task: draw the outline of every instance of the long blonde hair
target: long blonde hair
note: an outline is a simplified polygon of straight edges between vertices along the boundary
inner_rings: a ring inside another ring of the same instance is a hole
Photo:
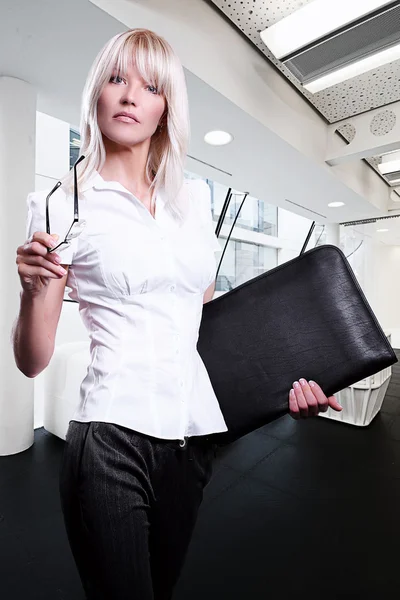
[[[97,105],[100,94],[109,81],[114,69],[122,73],[126,72],[129,63],[133,61],[143,79],[158,90],[166,99],[166,117],[164,127],[157,129],[151,140],[146,168],[147,176],[153,190],[153,199],[160,190],[165,194],[166,204],[177,219],[183,219],[184,211],[178,201],[178,194],[183,183],[184,167],[189,139],[189,113],[186,83],[182,64],[172,48],[165,39],[148,29],[133,29],[112,37],[97,55],[88,74],[82,97],[80,130],[81,140],[81,153],[86,157],[77,168],[78,176],[78,189],[91,177],[95,170],[100,171],[105,161],[106,155],[101,132],[97,120]],[[63,182],[69,190],[72,188],[73,176],[72,170],[65,178]]]

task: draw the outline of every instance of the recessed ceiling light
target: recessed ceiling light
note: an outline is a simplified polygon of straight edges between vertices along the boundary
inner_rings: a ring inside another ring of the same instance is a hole
[[[341,207],[345,205],[345,203],[341,202],[333,202],[328,204],[328,207],[333,208]]]
[[[209,131],[204,137],[204,141],[210,145],[219,146],[228,144],[232,142],[233,137],[230,133],[222,131]]]
[[[378,229],[377,232],[387,232],[390,230],[388,229]]]

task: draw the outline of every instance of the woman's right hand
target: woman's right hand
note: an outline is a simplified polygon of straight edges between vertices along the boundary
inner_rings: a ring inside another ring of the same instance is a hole
[[[39,295],[45,291],[51,279],[60,279],[68,273],[60,265],[61,259],[55,252],[48,252],[47,248],[51,246],[54,247],[59,237],[57,234],[48,234],[44,232],[36,232],[25,243],[17,248],[17,255],[16,262],[18,266],[18,272],[23,290],[32,295]]]

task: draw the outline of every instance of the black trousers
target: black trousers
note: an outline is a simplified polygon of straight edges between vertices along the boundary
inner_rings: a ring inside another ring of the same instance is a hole
[[[83,423],[70,421],[60,472],[59,485],[62,509],[68,538],[77,568],[88,600],[170,600],[183,566],[203,495],[203,490],[211,478],[216,446],[207,436],[187,438],[183,448],[178,440],[164,440],[145,435],[114,424],[98,422]]]

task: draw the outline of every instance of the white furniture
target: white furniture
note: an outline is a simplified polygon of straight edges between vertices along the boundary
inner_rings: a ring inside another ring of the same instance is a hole
[[[374,375],[356,383],[341,391],[334,395],[343,408],[342,412],[337,412],[329,408],[327,412],[318,414],[321,417],[327,418],[358,426],[366,426],[370,424],[381,408],[390,380],[393,368],[389,367]],[[391,333],[384,332],[390,343],[391,341]]]

